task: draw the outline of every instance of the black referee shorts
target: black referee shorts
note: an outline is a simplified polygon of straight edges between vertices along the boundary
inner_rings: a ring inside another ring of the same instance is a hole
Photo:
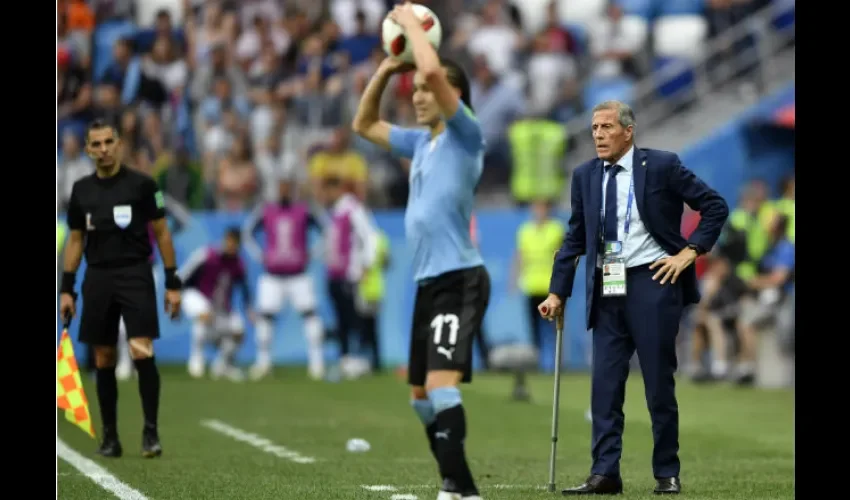
[[[119,318],[123,317],[128,338],[159,338],[158,310],[152,268],[149,263],[141,263],[137,265],[111,269],[95,268],[87,268],[82,286],[82,308],[79,341],[88,344],[98,346],[115,346],[118,341]]]
[[[408,381],[410,385],[424,386],[428,372],[438,370],[452,370],[463,372],[462,383],[469,383],[472,378],[472,348],[475,336],[480,331],[490,296],[490,278],[484,265],[472,268],[449,272],[425,281],[418,286],[415,299],[408,369]]]

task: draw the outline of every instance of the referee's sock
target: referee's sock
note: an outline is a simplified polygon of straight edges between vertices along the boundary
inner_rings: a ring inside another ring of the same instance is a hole
[[[444,478],[452,480],[464,494],[477,494],[477,490],[465,456],[464,442],[466,437],[466,421],[460,391],[457,387],[440,387],[429,392],[429,397],[434,408],[436,419],[436,430],[434,434],[436,445],[438,461]]]
[[[155,361],[154,357],[133,360],[138,373],[138,383],[139,389],[146,427],[157,428],[158,411],[160,392],[160,376]]]
[[[96,384],[97,396],[99,404],[104,432],[104,437],[117,437],[117,405],[118,395],[116,373],[116,369],[113,365],[112,367],[100,368],[96,368]]]

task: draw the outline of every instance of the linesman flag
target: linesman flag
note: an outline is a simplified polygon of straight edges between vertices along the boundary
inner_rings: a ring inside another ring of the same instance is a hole
[[[77,363],[66,323],[62,333],[57,355],[57,408],[65,410],[66,419],[79,427],[93,438],[95,437],[87,399],[85,395]]]

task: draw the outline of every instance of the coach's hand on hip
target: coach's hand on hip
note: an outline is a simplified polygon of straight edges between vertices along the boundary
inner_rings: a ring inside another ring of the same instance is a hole
[[[659,268],[657,272],[653,275],[653,280],[657,280],[661,277],[660,284],[665,284],[668,280],[674,285],[680,274],[694,262],[697,256],[697,252],[690,247],[686,247],[675,256],[662,258],[652,263],[649,267],[650,270]]]
[[[545,300],[538,305],[538,310],[543,318],[551,321],[562,314],[563,306],[563,302],[561,298],[554,294],[550,293]]]
[[[75,316],[75,298],[72,294],[68,293],[60,293],[60,316],[64,321],[68,321]]]
[[[170,314],[171,319],[174,320],[178,318],[180,313],[181,300],[181,294],[180,290],[168,290],[168,288],[165,292],[165,311]]]

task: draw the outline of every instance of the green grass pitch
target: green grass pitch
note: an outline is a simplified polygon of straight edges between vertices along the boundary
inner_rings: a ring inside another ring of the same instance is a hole
[[[160,424],[164,455],[151,461],[140,457],[141,413],[136,381],[119,383],[119,426],[125,457],[104,460],[93,453],[97,443],[59,416],[58,436],[70,447],[100,465],[121,482],[154,500],[334,500],[436,499],[438,477],[422,429],[408,403],[407,386],[391,375],[335,384],[310,382],[300,370],[277,370],[273,379],[254,384],[189,380],[181,368],[164,368]],[[683,495],[689,500],[778,500],[794,498],[794,391],[767,391],[720,386],[695,386],[681,380],[678,385]],[[469,421],[468,452],[472,468],[485,500],[513,500],[561,497],[546,491],[550,442],[552,376],[531,376],[532,403],[518,403],[508,400],[511,383],[509,376],[481,374],[462,391]],[[563,376],[557,472],[558,489],[580,483],[588,474],[590,427],[583,415],[589,403],[589,378],[585,375]],[[628,386],[622,471],[627,499],[652,498],[651,431],[640,376],[632,375]],[[62,500],[93,500],[117,498],[60,458],[58,462],[58,493]],[[345,448],[348,438],[365,438],[372,446],[367,453],[348,453]],[[99,418],[93,382],[84,381],[98,430]]]

